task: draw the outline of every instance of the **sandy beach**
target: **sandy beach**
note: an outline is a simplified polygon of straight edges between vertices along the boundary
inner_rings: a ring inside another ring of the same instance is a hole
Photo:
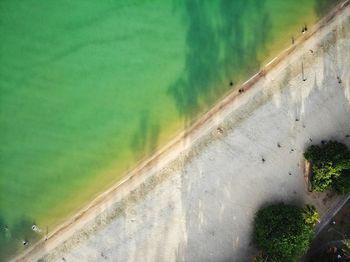
[[[123,180],[101,195],[71,219],[51,233],[46,241],[42,240],[14,260],[19,261],[125,261],[249,261],[255,250],[252,244],[252,220],[257,209],[266,202],[291,201],[298,204],[311,203],[318,207],[320,213],[324,216],[332,203],[327,202],[324,194],[310,194],[307,190],[303,174],[303,152],[308,145],[330,139],[336,139],[350,145],[350,89],[350,7],[345,5],[320,23],[312,30],[298,39],[295,44],[270,63],[260,72],[242,86],[244,92],[233,91],[189,129],[182,133],[146,162],[142,163]]]

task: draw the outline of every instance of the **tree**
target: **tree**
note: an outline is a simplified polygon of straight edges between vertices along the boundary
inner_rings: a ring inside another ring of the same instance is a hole
[[[315,221],[315,209],[310,207],[305,209],[291,205],[286,205],[282,203],[271,205],[258,211],[255,218],[255,239],[259,247],[263,253],[263,257],[267,257],[269,261],[283,261],[287,262],[291,261],[295,261],[301,257],[309,247],[313,234],[313,225]]]
[[[312,167],[313,173],[311,180],[312,187],[314,191],[322,192],[328,189],[332,189],[337,192],[341,193],[345,193],[350,192],[350,152],[348,148],[344,144],[334,141],[330,141],[321,145],[313,145],[308,148],[304,154],[304,157],[312,163]]]

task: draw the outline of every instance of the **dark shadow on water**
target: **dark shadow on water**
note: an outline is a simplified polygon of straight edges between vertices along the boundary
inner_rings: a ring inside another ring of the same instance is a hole
[[[5,221],[1,216],[0,219],[0,261],[6,261],[15,255],[29,247],[35,242],[42,237],[40,234],[32,230],[33,221],[27,218],[23,218],[14,225],[12,226],[8,226]],[[22,242],[24,240],[28,241],[28,245],[24,246]]]
[[[184,10],[182,14],[183,23],[187,26],[186,41],[187,52],[183,73],[168,87],[168,94],[174,99],[178,111],[184,119],[186,125],[190,124],[194,117],[214,103],[218,98],[231,88],[228,82],[233,81],[233,86],[243,79],[259,69],[261,63],[257,55],[263,51],[270,32],[270,20],[263,0],[256,0],[252,1],[238,0],[204,1],[195,0],[183,2],[184,7],[176,10]]]
[[[137,160],[142,156],[148,155],[154,151],[158,145],[158,141],[160,132],[160,125],[157,123],[153,123],[149,116],[149,113],[146,111],[141,112],[138,126],[132,138],[130,146],[134,155]]]
[[[318,17],[320,18],[328,13],[333,7],[341,2],[341,0],[317,0],[315,4],[315,11]]]

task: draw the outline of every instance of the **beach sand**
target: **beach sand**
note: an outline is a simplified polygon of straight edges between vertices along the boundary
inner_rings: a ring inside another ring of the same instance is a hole
[[[350,145],[350,116],[350,7],[345,7],[331,20],[326,19],[316,26],[317,30],[308,33],[298,40],[296,44],[267,66],[264,72],[255,76],[243,86],[246,91],[231,93],[187,131],[167,145],[148,161],[136,168],[128,177],[100,196],[70,220],[48,236],[48,240],[40,242],[15,259],[19,261],[34,261],[38,259],[45,261],[84,261],[249,261],[256,250],[252,243],[252,223],[255,213],[260,206],[274,201],[291,201],[296,204],[313,203],[323,216],[337,198],[327,202],[324,194],[309,194],[303,175],[303,153],[306,147],[322,140],[336,139]]]

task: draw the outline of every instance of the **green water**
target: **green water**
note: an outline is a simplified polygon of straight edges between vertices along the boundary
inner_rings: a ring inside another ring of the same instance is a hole
[[[185,0],[74,1],[2,0],[0,6],[0,226],[0,261],[24,249],[20,241],[27,238],[31,244],[43,235],[34,233],[30,228],[34,222],[45,232],[61,222],[97,194],[122,177],[139,160],[149,155],[206,110],[231,88],[228,83],[232,80],[236,85],[253,73],[279,50],[289,45],[292,35],[298,36],[303,23],[312,24],[336,1],[318,0],[234,0],[207,1]]]

